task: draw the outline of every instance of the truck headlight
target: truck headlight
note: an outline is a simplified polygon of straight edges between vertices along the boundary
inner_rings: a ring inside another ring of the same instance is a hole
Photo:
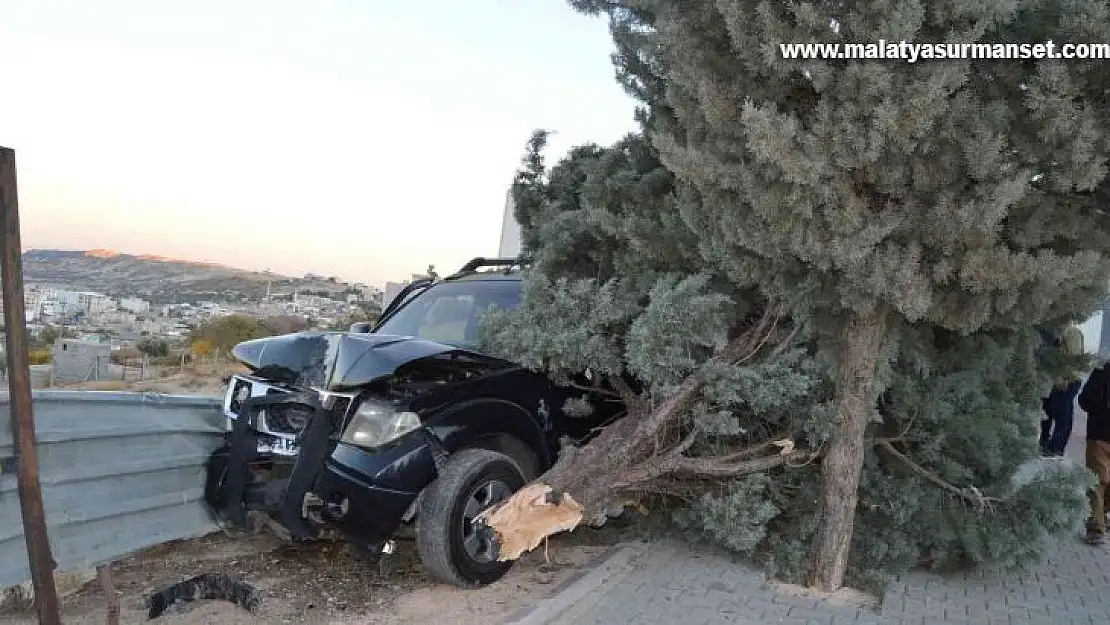
[[[418,415],[413,412],[399,412],[387,405],[369,399],[361,404],[342,434],[340,441],[362,447],[377,447],[393,441],[407,433],[419,428],[422,424]]]

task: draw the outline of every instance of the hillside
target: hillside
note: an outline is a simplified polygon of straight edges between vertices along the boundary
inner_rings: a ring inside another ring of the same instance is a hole
[[[23,253],[24,282],[29,283],[44,283],[104,293],[113,296],[138,296],[157,304],[221,299],[236,300],[243,298],[258,299],[264,296],[269,282],[272,294],[290,293],[294,290],[340,293],[346,286],[323,279],[296,278],[269,273],[247,271],[219,265],[148,255],[129,255],[107,250],[45,250],[35,249]]]

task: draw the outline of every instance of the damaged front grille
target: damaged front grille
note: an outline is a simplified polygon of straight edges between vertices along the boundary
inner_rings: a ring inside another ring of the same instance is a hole
[[[308,420],[312,415],[310,411],[303,407],[297,406],[276,406],[262,410],[262,418],[266,429],[274,433],[295,435],[300,433],[307,424]]]
[[[312,416],[312,411],[305,406],[294,404],[278,404],[260,409],[258,413],[257,432],[284,440],[283,448],[289,445],[302,433]],[[279,387],[261,380],[236,375],[231,378],[225,400],[225,413],[228,418],[235,420],[245,398],[290,394],[294,389]],[[321,393],[321,399],[329,395],[333,402],[330,411],[337,428],[351,407],[353,396],[330,393]]]

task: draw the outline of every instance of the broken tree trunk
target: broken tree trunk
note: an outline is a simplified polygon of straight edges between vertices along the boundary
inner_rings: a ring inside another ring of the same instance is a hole
[[[839,422],[829,441],[821,462],[822,491],[819,503],[819,522],[809,574],[809,585],[825,592],[831,592],[841,588],[848,560],[858,499],[858,490],[865,453],[865,436],[867,424],[875,406],[873,379],[879,355],[886,332],[886,317],[878,312],[866,315],[852,314],[846,321],[840,337],[839,353],[835,395]]]
[[[787,435],[720,456],[694,458],[686,454],[694,443],[697,432],[681,426],[687,408],[698,399],[705,382],[697,372],[685,379],[671,398],[652,409],[617,380],[627,410],[625,415],[606,427],[586,445],[561,450],[557,463],[546,473],[501,504],[483,513],[477,521],[488,529],[498,547],[498,560],[514,560],[539,545],[549,535],[573,529],[583,523],[597,527],[645,494],[685,494],[692,485],[761,471],[814,457],[814,453],[794,450],[794,444]],[[713,357],[719,362],[738,363],[752,358],[760,351],[773,332],[781,315],[767,311],[756,325],[731,341]]]

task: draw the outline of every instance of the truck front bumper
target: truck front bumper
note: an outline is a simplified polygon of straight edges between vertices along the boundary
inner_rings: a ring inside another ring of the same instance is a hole
[[[382,448],[369,450],[332,440],[340,426],[312,394],[291,394],[245,399],[227,437],[227,445],[213,454],[209,461],[206,500],[217,518],[245,528],[249,509],[279,515],[280,521],[295,540],[308,540],[318,537],[322,525],[331,526],[354,543],[373,549],[388,540],[407,517],[421,491],[437,476],[438,439],[424,429],[413,432]],[[313,415],[299,437],[296,457],[264,453],[259,444],[267,435],[254,430],[255,414],[265,406],[296,403],[313,409]],[[259,468],[266,469],[271,476],[259,479]]]

